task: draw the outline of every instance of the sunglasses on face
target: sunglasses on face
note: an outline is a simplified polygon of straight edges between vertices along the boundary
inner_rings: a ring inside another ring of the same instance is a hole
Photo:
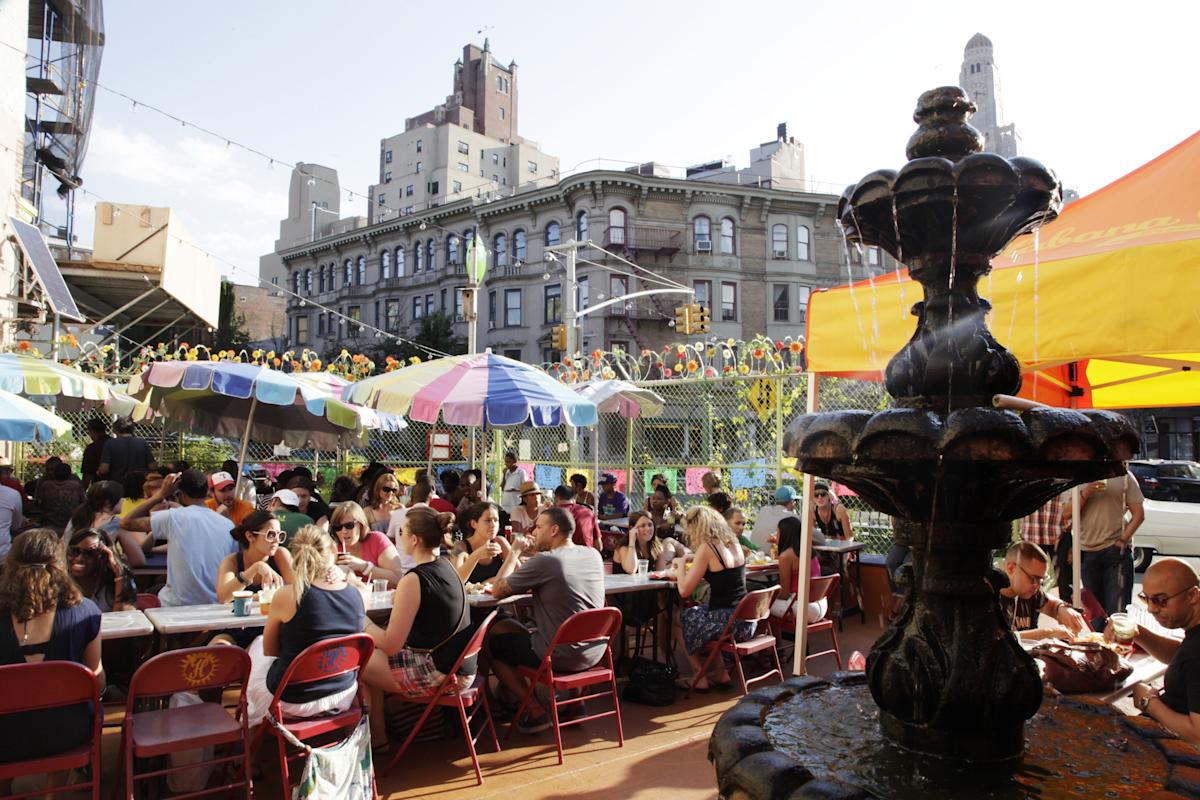
[[[286,532],[272,530],[256,532],[254,535],[262,536],[269,542],[273,542],[282,543],[286,540],[287,536]]]
[[[829,496],[827,492],[818,492],[814,493],[814,498],[818,498],[827,497]]]
[[[102,554],[102,548],[98,546],[91,548],[84,548],[72,546],[67,548],[67,554],[69,558],[85,558],[92,559],[96,558]]]
[[[334,529],[336,531],[349,530],[354,530],[357,526],[358,522],[351,521],[349,522],[345,522],[335,526]]]
[[[384,486],[380,488],[380,492],[390,494],[398,492],[398,487]]]
[[[1167,595],[1162,594],[1148,595],[1144,592],[1140,592],[1137,597],[1148,606],[1161,607],[1165,606],[1170,600],[1187,592],[1198,587],[1194,586],[1190,586],[1180,591]]]

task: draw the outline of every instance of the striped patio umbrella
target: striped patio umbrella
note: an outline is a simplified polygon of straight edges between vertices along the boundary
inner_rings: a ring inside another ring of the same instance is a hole
[[[527,425],[538,427],[564,425],[577,426],[594,425],[597,420],[596,405],[531,365],[487,352],[471,355],[444,357],[359,381],[349,387],[345,399],[383,411],[405,415],[412,420],[434,424],[440,417],[446,424],[473,427],[501,427]]]
[[[112,395],[112,389],[104,379],[83,372],[73,367],[45,359],[11,353],[0,354],[0,389],[25,397],[47,396],[55,398],[55,407],[60,410],[73,410],[101,407]]]
[[[72,430],[72,424],[29,400],[7,391],[0,390],[0,440],[15,442],[47,442],[68,435]]]

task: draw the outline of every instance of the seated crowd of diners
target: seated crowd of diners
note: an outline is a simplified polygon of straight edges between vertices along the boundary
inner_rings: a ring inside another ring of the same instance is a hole
[[[7,522],[11,545],[0,580],[0,665],[59,658],[85,664],[103,682],[99,632],[101,613],[136,608],[139,590],[132,571],[156,553],[166,552],[165,581],[156,591],[162,607],[229,603],[237,592],[270,590],[272,597],[264,627],[212,632],[194,642],[246,648],[253,664],[248,692],[250,723],[260,722],[287,666],[305,647],[327,638],[365,631],[377,646],[361,677],[373,696],[370,706],[373,744],[387,746],[384,694],[420,697],[444,681],[482,617],[468,603],[467,584],[487,584],[495,598],[532,593],[531,625],[506,610],[492,626],[483,653],[496,680],[494,713],[511,716],[527,685],[519,667],[537,667],[560,625],[577,612],[606,605],[604,574],[638,573],[639,563],[678,582],[678,594],[693,602],[680,611],[675,634],[695,672],[703,646],[718,637],[747,589],[747,556],[769,538],[744,534],[746,513],[732,506],[715,476],[707,477],[708,500],[683,511],[661,476],[642,509],[633,509],[611,473],[600,476],[600,493],[588,492],[586,477],[577,474],[548,494],[523,473],[504,485],[506,508],[483,499],[481,474],[448,469],[435,477],[420,471],[408,487],[384,464],[371,464],[357,480],[343,475],[332,482],[328,503],[310,472],[302,467],[279,474],[274,490],[252,503],[235,497],[237,465],[230,461],[208,475],[181,462],[123,475],[121,481],[95,476],[85,488],[62,461],[50,465]],[[356,693],[353,679],[343,677],[284,693],[284,711],[294,717],[320,714],[348,707]],[[797,592],[799,528],[793,493],[775,495],[783,511],[769,537],[778,547],[782,597]],[[670,606],[661,592],[638,592],[614,598],[631,626],[664,620]],[[58,747],[63,739],[28,735],[28,728],[1,723],[6,757],[30,758]],[[593,645],[553,653],[554,668],[570,672],[591,668],[604,650]],[[394,589],[390,615],[378,624],[366,617],[374,589]],[[548,714],[535,702],[515,724],[519,730],[534,734],[550,726]],[[729,684],[724,664],[717,658],[712,676],[698,676],[697,691]],[[461,666],[456,679],[465,686],[473,680],[479,666],[471,660]],[[75,728],[49,716],[38,724],[74,734]],[[826,505],[821,531],[841,518]],[[738,626],[737,638],[753,635],[753,625]],[[661,642],[661,658],[670,658],[670,642]],[[822,616],[824,606],[807,610],[810,619]],[[80,483],[72,493],[58,484]]]

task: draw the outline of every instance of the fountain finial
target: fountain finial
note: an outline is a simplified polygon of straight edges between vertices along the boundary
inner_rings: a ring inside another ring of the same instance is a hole
[[[954,85],[925,91],[919,99],[912,119],[920,125],[907,144],[906,155],[909,160],[925,157],[940,156],[955,162],[970,154],[982,152],[984,143],[982,134],[966,121],[978,109],[962,89]]]

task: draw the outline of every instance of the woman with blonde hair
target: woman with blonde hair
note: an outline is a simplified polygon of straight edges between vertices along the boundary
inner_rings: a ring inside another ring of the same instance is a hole
[[[319,641],[361,632],[364,624],[366,586],[352,574],[348,575],[334,564],[335,553],[332,541],[326,532],[314,525],[306,525],[291,538],[292,582],[275,591],[263,635],[253,641],[248,650],[252,664],[251,677],[247,686],[248,718],[251,725],[261,721],[289,665],[306,648]],[[281,698],[282,709],[289,717],[308,717],[345,710],[353,702],[357,687],[356,676],[352,673],[288,689]]]
[[[455,526],[455,515],[425,507],[415,507],[404,518],[401,546],[416,564],[398,583],[386,630],[368,619],[365,630],[376,641],[376,650],[362,676],[375,693],[389,692],[412,696],[422,696],[435,689],[453,667],[472,635],[469,606],[463,582],[451,561],[439,556],[441,548],[447,544]],[[371,703],[372,740],[378,747],[386,741],[382,698],[377,696]],[[460,667],[458,681],[461,688],[471,686],[476,670],[475,658]]]
[[[401,485],[393,472],[389,471],[383,471],[378,474],[371,484],[367,500],[367,505],[364,511],[368,520],[370,530],[386,532],[391,514],[400,507]]]
[[[346,501],[335,508],[331,514],[329,531],[337,551],[336,564],[352,571],[365,581],[376,579],[386,579],[393,587],[403,573],[399,554],[395,546],[384,533],[372,530],[366,513],[356,502]]]
[[[721,515],[713,507],[702,505],[690,508],[684,515],[683,521],[687,542],[695,554],[690,569],[684,572],[684,558],[677,558],[678,591],[683,598],[691,596],[702,580],[708,581],[710,592],[708,602],[682,609],[677,639],[683,644],[694,671],[699,672],[703,663],[698,655],[705,644],[716,640],[724,629],[739,602],[746,593],[745,558],[740,543]],[[728,688],[730,681],[722,659],[714,659],[715,685],[720,688]],[[743,642],[754,634],[754,624],[739,622],[734,627],[735,639]],[[708,676],[701,676],[694,688],[703,693],[709,689]]]
[[[53,529],[41,528],[25,532],[14,540],[0,577],[0,666],[47,661],[71,661],[89,668],[103,686],[100,633],[101,612],[93,601],[84,597],[67,571],[62,538]],[[0,762],[29,761],[60,753],[88,742],[92,734],[92,710],[85,704],[0,716]],[[58,772],[50,776],[50,786],[62,786],[66,775]],[[0,795],[9,795],[12,780],[0,782]]]

